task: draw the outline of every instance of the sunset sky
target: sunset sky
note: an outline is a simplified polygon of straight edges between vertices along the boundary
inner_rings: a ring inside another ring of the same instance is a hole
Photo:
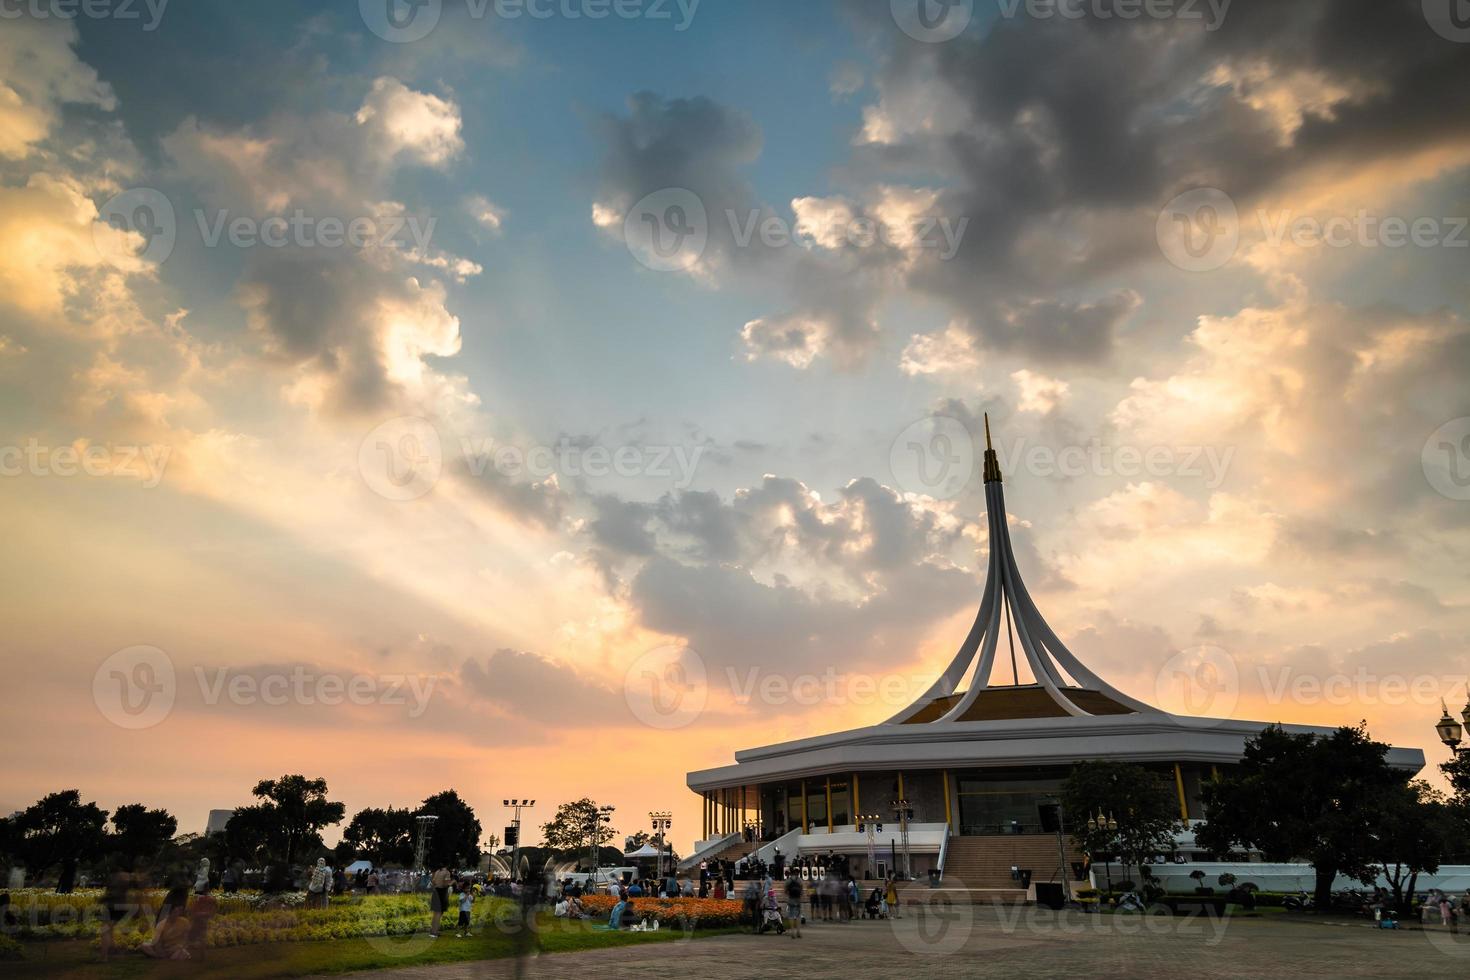
[[[1470,40],[1419,0],[1240,0],[1162,19],[1039,16],[998,0],[956,4],[943,21],[915,20],[914,0],[711,0],[628,5],[639,16],[507,16],[494,4],[431,0],[407,35],[382,18],[384,3],[175,2],[136,18],[21,15],[0,20],[0,607],[7,672],[1,813],[72,786],[104,807],[147,801],[200,831],[209,809],[243,805],[258,778],[323,775],[350,813],[457,789],[499,835],[504,797],[535,797],[534,823],[583,795],[618,806],[620,832],[645,829],[647,810],[673,809],[681,849],[699,834],[700,807],[683,774],[732,762],[734,750],[884,720],[924,689],[966,634],[982,589],[987,545],[979,461],[990,414],[1022,573],[1050,623],[1090,667],[1132,695],[1174,711],[1330,725],[1367,721],[1374,736],[1445,759],[1431,726],[1470,693]],[[125,684],[165,695],[152,717],[118,701]],[[358,248],[331,240],[352,223],[381,239]]]

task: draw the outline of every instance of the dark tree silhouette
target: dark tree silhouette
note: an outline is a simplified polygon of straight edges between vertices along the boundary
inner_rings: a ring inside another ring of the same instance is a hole
[[[367,860],[377,867],[392,865],[407,867],[411,864],[413,856],[414,815],[408,809],[366,808],[356,813],[343,833],[343,842],[354,856]]]
[[[1086,760],[1075,764],[1063,786],[1062,799],[1067,831],[1083,851],[1091,855],[1115,854],[1125,866],[1139,866],[1152,855],[1170,853],[1174,847],[1174,833],[1182,827],[1177,791],[1171,779],[1137,765],[1104,760]],[[1086,822],[1099,812],[1118,821],[1118,830],[1113,832],[1104,827],[1090,831]]]
[[[452,790],[447,790],[424,800],[422,805],[414,812],[414,816],[433,815],[437,817],[427,853],[429,868],[477,868],[480,860],[480,841],[482,829],[473,809]]]
[[[104,850],[107,812],[90,802],[82,804],[78,790],[67,790],[46,796],[14,818],[15,849],[18,857],[33,876],[39,879],[53,868],[61,867],[56,891],[66,894],[73,890],[79,863],[98,860]]]
[[[1393,892],[1396,904],[1403,909],[1406,896],[1414,892],[1419,874],[1436,872],[1452,844],[1456,829],[1451,810],[1427,782],[1415,781],[1386,794],[1376,836],[1376,856]]]
[[[345,805],[327,798],[328,786],[324,778],[309,779],[301,775],[287,775],[274,780],[259,781],[251,793],[262,800],[260,817],[269,819],[272,825],[268,839],[272,850],[288,867],[307,849],[321,846],[320,830],[340,822],[345,814]]]
[[[1371,740],[1363,726],[1339,729],[1329,735],[1293,734],[1273,725],[1247,744],[1241,764],[1221,779],[1205,785],[1206,822],[1196,829],[1196,840],[1205,848],[1221,855],[1235,846],[1259,848],[1270,861],[1308,860],[1314,867],[1318,908],[1329,908],[1333,881],[1340,874],[1368,884],[1378,876],[1380,857],[1378,843],[1383,811],[1408,782],[1408,775],[1391,767],[1386,761],[1387,745]]]
[[[130,804],[119,807],[113,814],[111,820],[113,831],[107,836],[107,848],[123,862],[125,867],[131,868],[142,862],[154,859],[177,832],[177,820],[164,809],[149,809],[143,804]]]

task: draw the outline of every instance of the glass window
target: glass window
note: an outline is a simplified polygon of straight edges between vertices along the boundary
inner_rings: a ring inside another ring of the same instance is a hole
[[[844,780],[840,782],[836,781],[831,782],[832,822],[834,826],[842,826],[854,823],[851,813],[851,797],[848,782]]]

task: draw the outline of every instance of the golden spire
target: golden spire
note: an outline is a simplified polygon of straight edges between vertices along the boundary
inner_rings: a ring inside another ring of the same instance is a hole
[[[998,483],[1003,482],[997,455],[993,448],[989,423],[988,413],[984,413],[984,420],[987,446],[984,457],[984,482],[989,483]]]

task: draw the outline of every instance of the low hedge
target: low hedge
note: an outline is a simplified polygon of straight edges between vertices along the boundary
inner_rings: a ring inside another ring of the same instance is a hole
[[[662,926],[689,929],[733,927],[741,924],[742,906],[738,901],[690,898],[665,899],[661,898],[632,898],[630,902],[634,921],[658,919]],[[597,895],[582,898],[583,909],[589,914],[598,918],[609,917],[618,900],[610,896]]]

